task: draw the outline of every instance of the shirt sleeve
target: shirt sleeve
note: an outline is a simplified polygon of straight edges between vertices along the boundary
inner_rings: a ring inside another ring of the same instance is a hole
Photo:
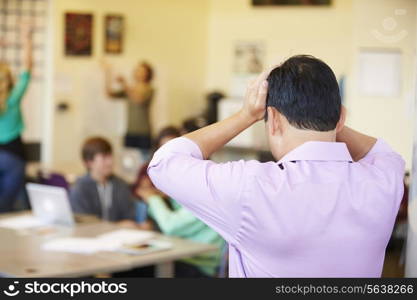
[[[69,195],[71,207],[74,213],[87,214],[93,214],[93,212],[89,204],[88,197],[84,191],[83,190],[80,184],[77,182],[70,188]]]
[[[372,165],[386,172],[390,173],[394,173],[402,178],[403,178],[405,169],[405,163],[402,157],[397,153],[382,139],[378,139],[374,146],[371,149],[362,159],[358,161],[359,163]]]
[[[148,168],[148,173],[156,187],[188,209],[196,216],[220,234],[229,242],[233,242],[240,225],[241,212],[240,195],[244,182],[244,161],[229,162],[220,164],[207,160],[203,160],[202,154],[197,144],[187,138],[181,137],[169,141],[156,152]]]
[[[405,163],[402,157],[391,148],[386,142],[381,139],[378,139],[374,146],[370,150],[365,157],[358,161],[361,165],[374,167],[375,177],[379,176],[382,187],[394,196],[396,205],[394,207],[395,214],[397,213],[399,205],[403,197],[404,189],[404,181]]]
[[[134,201],[132,198],[128,198],[130,199],[124,203],[123,206],[120,216],[120,219],[126,219],[135,221],[136,219],[136,215]]]
[[[12,90],[7,102],[8,106],[12,106],[19,105],[22,99],[30,81],[31,76],[30,72],[26,71],[22,72],[18,79],[17,83]]]
[[[160,196],[154,195],[156,196],[152,196],[148,199],[149,210],[149,214],[156,222],[163,233],[169,235],[180,237],[184,238],[192,236],[196,233],[201,231],[206,225],[191,214],[191,212],[181,207],[174,211],[170,210],[164,202],[164,200]]]
[[[135,202],[135,198],[131,195],[131,192],[127,184],[125,182],[119,183],[118,181],[118,184],[120,184],[120,189],[119,187],[120,194],[117,195],[117,202],[116,206],[118,209],[118,220],[122,220],[126,219],[131,220],[136,220]]]

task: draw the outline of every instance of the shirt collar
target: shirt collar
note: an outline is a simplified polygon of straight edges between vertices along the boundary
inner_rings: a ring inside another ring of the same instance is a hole
[[[85,176],[87,179],[97,184],[98,184],[94,179],[89,171],[88,171]],[[109,176],[106,184],[108,183],[112,183],[114,180],[115,176],[113,174]]]
[[[353,160],[351,156],[345,143],[335,142],[329,142],[309,141],[299,146],[288,153],[277,163],[293,161],[341,161],[352,162]]]

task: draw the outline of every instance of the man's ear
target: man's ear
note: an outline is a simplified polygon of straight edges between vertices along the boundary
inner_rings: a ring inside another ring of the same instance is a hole
[[[280,117],[278,111],[274,108],[270,106],[268,108],[267,106],[268,122],[267,120],[268,131],[271,136],[275,135],[281,131]]]
[[[341,108],[340,117],[338,122],[336,126],[336,133],[340,132],[343,128],[345,124],[346,117],[346,113],[347,113],[346,109],[344,105],[342,105]]]

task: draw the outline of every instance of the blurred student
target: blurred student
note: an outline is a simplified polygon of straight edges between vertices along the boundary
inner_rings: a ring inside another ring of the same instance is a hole
[[[9,65],[4,62],[0,62],[0,212],[7,212],[12,210],[16,199],[23,186],[25,173],[25,163],[24,148],[21,137],[24,125],[21,108],[21,104],[30,81],[33,62],[32,51],[32,29],[27,26],[22,26],[23,60],[23,69],[16,83],[14,83],[11,71]]]
[[[148,204],[148,212],[150,216],[156,223],[162,233],[198,242],[210,244],[217,246],[218,250],[211,253],[198,256],[175,262],[175,277],[213,277],[217,275],[218,270],[221,260],[222,254],[225,244],[223,239],[213,230],[201,221],[192,215],[190,211],[180,206],[174,199],[167,197],[155,188],[147,175],[143,177],[143,172],[139,176],[135,191],[137,196]],[[161,131],[156,140],[156,146],[158,147],[164,144],[170,140],[180,136],[180,132],[174,127],[167,127]],[[147,166],[143,166],[145,172]]]
[[[242,109],[226,119],[168,142],[156,152],[148,168],[148,173],[156,187],[174,199],[223,236],[229,244],[229,277],[381,277],[387,243],[390,237],[403,193],[404,160],[382,140],[365,135],[344,126],[345,111],[342,107],[338,85],[334,74],[328,65],[313,56],[293,56],[270,72],[264,72],[249,86]],[[277,162],[237,161],[219,164],[205,159],[247,128],[263,118],[266,122],[266,131],[271,151]]]
[[[86,174],[78,179],[70,189],[70,201],[74,212],[78,213],[94,215],[104,220],[115,222],[120,222],[125,225],[136,226],[135,220],[136,212],[134,205],[134,200],[131,194],[131,189],[127,183],[113,173],[113,160],[112,147],[108,141],[100,137],[93,137],[86,140],[82,148],[82,158],[87,170]]]
[[[151,84],[153,77],[153,70],[150,64],[143,62],[138,63],[133,72],[133,78],[134,82],[129,85],[123,76],[118,76],[116,79],[122,88],[116,91],[112,89],[112,75],[110,67],[106,66],[106,91],[108,96],[115,99],[127,99],[127,131],[124,140],[125,147],[136,148],[139,150],[146,160],[149,156],[151,145],[150,107],[154,93],[154,89]]]

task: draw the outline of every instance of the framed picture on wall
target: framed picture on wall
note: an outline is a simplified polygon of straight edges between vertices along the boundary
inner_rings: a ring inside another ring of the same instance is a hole
[[[235,43],[234,54],[233,74],[249,75],[258,74],[262,72],[264,67],[263,65],[265,56],[265,47],[263,42],[255,41],[239,41]]]
[[[259,74],[263,71],[265,62],[266,48],[263,41],[236,41],[234,45],[233,54],[233,59],[232,86],[229,94],[233,97],[244,97],[247,84]]]
[[[120,15],[109,14],[105,16],[105,40],[104,38],[105,45],[104,45],[106,53],[114,54],[118,54],[122,53],[123,49],[123,45],[124,23],[124,17]]]
[[[93,36],[92,32],[93,18],[93,14],[81,13],[65,13],[65,55],[72,56],[92,56],[92,42]]]

